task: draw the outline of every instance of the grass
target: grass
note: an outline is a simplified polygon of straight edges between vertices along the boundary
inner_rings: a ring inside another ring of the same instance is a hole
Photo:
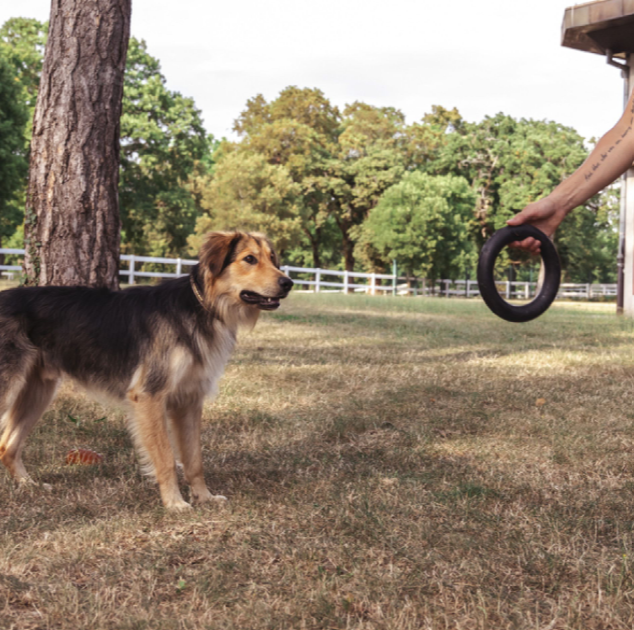
[[[218,399],[206,408],[203,439],[208,486],[230,498],[227,507],[209,506],[184,515],[170,515],[161,508],[157,488],[141,476],[122,418],[66,386],[28,442],[24,460],[36,480],[51,486],[18,490],[0,474],[0,628],[15,629],[356,629],[629,629],[634,628],[634,351],[634,322],[613,316],[614,305],[557,304],[540,320],[522,325],[503,323],[476,301],[295,295],[275,314],[265,314],[253,334],[244,336],[225,374]],[[65,467],[64,454],[72,447],[91,447],[105,456],[98,467]]]

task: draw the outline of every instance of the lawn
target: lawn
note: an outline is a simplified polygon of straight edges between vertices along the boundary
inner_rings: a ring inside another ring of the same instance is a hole
[[[0,470],[0,628],[5,629],[351,629],[628,629],[634,628],[634,351],[634,322],[614,316],[614,306],[556,304],[543,318],[527,324],[508,324],[492,316],[479,301],[295,294],[275,314],[264,314],[254,332],[244,335],[223,379],[218,399],[206,407],[203,437],[206,474],[211,491],[228,496],[227,506],[202,506],[187,514],[168,514],[161,508],[157,488],[141,475],[121,413],[104,408],[66,385],[27,443],[24,460],[32,475],[44,485],[18,491]],[[65,466],[64,454],[73,447],[89,447],[105,455],[99,466]]]

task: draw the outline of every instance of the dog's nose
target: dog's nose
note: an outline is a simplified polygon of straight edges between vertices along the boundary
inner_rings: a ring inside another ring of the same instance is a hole
[[[287,276],[283,276],[278,279],[278,283],[282,290],[286,292],[290,291],[294,284],[292,280],[288,277]]]

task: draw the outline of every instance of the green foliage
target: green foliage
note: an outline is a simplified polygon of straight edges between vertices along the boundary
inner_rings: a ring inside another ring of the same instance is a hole
[[[151,254],[184,255],[200,209],[198,203],[198,180],[213,169],[213,151],[217,144],[204,130],[200,113],[192,100],[166,88],[159,61],[148,53],[145,42],[131,38],[127,57],[121,125],[120,207],[123,231],[123,249]],[[0,53],[4,54],[14,69],[16,85],[12,98],[27,110],[29,122],[23,137],[24,146],[28,147],[46,40],[46,25],[32,19],[14,18],[6,22],[0,30]],[[3,233],[10,232],[22,221],[26,180],[26,172],[20,175],[21,185],[15,190],[13,204],[3,213],[5,225]],[[1,178],[7,186],[12,180],[8,174]]]
[[[594,282],[613,283],[617,281],[617,272],[616,263],[618,247],[619,188],[613,185],[592,199],[583,207],[578,208],[565,219],[555,235],[555,240],[562,263],[565,279],[569,282],[590,283]]]
[[[159,61],[149,54],[145,42],[131,38],[129,44],[124,87],[123,111],[121,121],[121,153],[120,196],[124,249],[152,254],[182,255],[186,252],[188,236],[193,232],[197,214],[196,202],[186,182],[197,170],[208,168],[214,140],[204,130],[200,113],[192,100],[166,88]]]
[[[456,132],[448,134],[446,143],[440,148],[437,158],[429,163],[426,171],[443,175],[449,173],[465,176],[478,196],[476,215],[482,229],[482,234],[489,234],[503,226],[508,219],[530,202],[546,195],[579,166],[588,155],[583,145],[583,138],[572,129],[553,122],[528,120],[516,120],[501,113],[491,117],[487,117],[480,123],[462,123]]]
[[[472,247],[468,234],[468,225],[473,216],[476,197],[465,178],[450,175],[444,176],[433,176],[418,172],[412,172],[404,176],[402,180],[385,191],[378,204],[370,213],[363,226],[365,239],[385,262],[395,259],[410,274],[422,275],[433,280],[443,277],[455,277],[463,272],[467,264]]]
[[[29,18],[10,18],[0,28],[0,49],[7,59],[13,65],[19,83],[24,93],[22,97],[29,113],[29,129],[28,138],[30,138],[30,127],[34,113],[43,62],[44,49],[47,38],[48,24]]]
[[[336,156],[331,162],[329,172],[332,197],[331,209],[342,235],[345,269],[354,270],[354,243],[358,240],[360,227],[385,190],[400,180],[406,169],[408,136],[406,132],[405,119],[401,112],[393,108],[380,108],[361,103],[355,103],[345,108]]]
[[[272,231],[271,236],[286,252],[291,262],[320,266],[334,262],[323,254],[333,251],[333,222],[330,216],[329,165],[336,147],[340,116],[338,109],[332,106],[320,90],[289,87],[282,92],[277,99],[269,103],[260,95],[248,101],[245,109],[235,122],[234,129],[243,139],[239,143],[226,143],[220,151],[215,176],[203,187],[202,206],[208,216],[198,221],[196,235],[211,227],[226,227],[240,220],[256,229]]]
[[[0,27],[0,96],[0,243],[11,239],[24,219],[28,162],[28,152],[32,131],[32,123],[43,59],[43,49],[46,41],[47,25],[34,19],[22,18],[11,18]]]
[[[239,155],[260,156],[271,166],[270,173],[282,168],[296,185],[291,194],[284,197],[280,211],[298,217],[302,242],[288,251],[294,262],[318,266],[343,264],[349,270],[354,269],[354,244],[360,237],[360,226],[386,189],[397,182],[412,165],[425,162],[443,140],[443,135],[452,121],[458,126],[459,116],[455,110],[436,109],[434,119],[409,130],[402,113],[393,108],[378,108],[360,102],[347,106],[342,115],[319,90],[290,87],[281,92],[278,98],[269,103],[260,95],[248,101],[245,109],[236,121],[234,128],[242,137],[241,142],[234,144],[220,159],[232,159],[231,171],[240,160]],[[225,196],[222,203],[217,199],[220,189],[216,187],[206,197],[210,221],[199,221],[197,232],[217,223],[213,220],[220,217],[215,207],[222,204],[224,216],[241,216],[248,199],[251,220],[263,230],[270,222],[270,208],[258,219],[260,201],[248,198],[248,194],[261,194],[254,189],[241,190],[241,198]],[[306,249],[313,255],[307,261]]]
[[[196,226],[196,234],[188,238],[192,255],[199,250],[204,234],[213,229],[238,229],[250,231],[263,231],[273,240],[280,254],[284,255],[289,248],[297,244],[301,237],[301,220],[297,205],[300,188],[293,180],[287,168],[282,165],[271,165],[261,154],[232,151],[218,164],[213,178],[203,192],[201,205],[207,212],[199,217]]]
[[[20,210],[16,202],[16,193],[23,187],[28,167],[26,158],[25,135],[25,130],[28,117],[28,110],[22,98],[22,89],[13,65],[4,55],[3,48],[0,48],[0,242],[13,234],[22,217]]]

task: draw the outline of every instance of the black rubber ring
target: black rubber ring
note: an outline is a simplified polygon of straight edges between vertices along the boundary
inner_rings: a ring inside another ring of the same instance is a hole
[[[515,227],[508,226],[495,232],[482,248],[478,262],[477,277],[481,297],[493,313],[510,322],[527,322],[541,315],[549,308],[556,296],[559,288],[561,269],[559,257],[555,247],[551,240],[540,230],[530,225],[523,225]],[[495,262],[501,250],[511,242],[523,240],[530,237],[540,241],[541,256],[545,269],[545,276],[543,284],[539,293],[530,303],[520,306],[512,305],[502,298],[496,287],[493,274]]]

